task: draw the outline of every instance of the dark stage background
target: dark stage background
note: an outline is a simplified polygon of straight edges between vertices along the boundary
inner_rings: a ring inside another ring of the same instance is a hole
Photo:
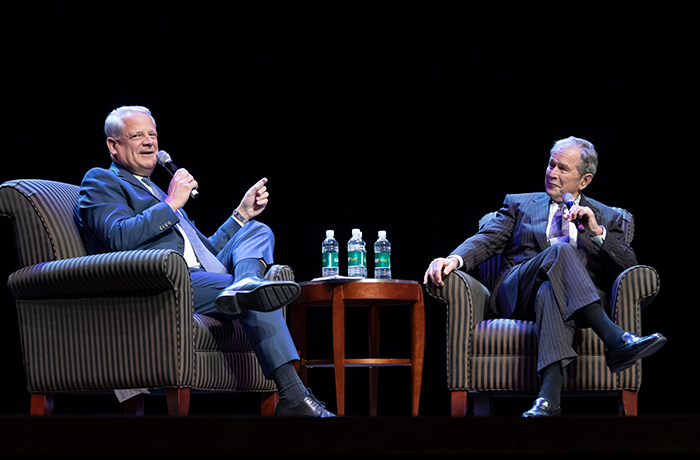
[[[635,245],[639,260],[659,270],[663,285],[657,300],[644,314],[644,333],[663,332],[670,340],[665,349],[645,361],[640,414],[698,413],[698,402],[686,396],[690,350],[698,316],[684,277],[696,252],[662,222],[684,205],[662,204],[688,192],[697,168],[687,161],[689,146],[675,119],[690,97],[682,83],[687,46],[683,27],[674,25],[687,11],[583,9],[568,11],[505,7],[489,12],[462,2],[301,2],[163,3],[116,4],[25,2],[2,7],[3,156],[0,180],[42,178],[78,184],[89,167],[110,165],[102,128],[106,113],[122,104],[148,105],[157,121],[161,147],[199,179],[201,198],[186,207],[204,233],[212,233],[234,208],[248,187],[263,176],[269,178],[270,204],[260,218],[277,232],[276,262],[290,264],[300,282],[320,275],[320,245],[326,229],[334,229],[342,248],[354,227],[360,227],[369,247],[381,228],[391,240],[394,278],[420,280],[431,258],[446,254],[476,230],[480,216],[499,207],[506,193],[540,191],[551,142],[573,134],[594,142],[600,155],[600,171],[586,193],[608,204],[628,208],[637,218]],[[25,413],[29,410],[12,298],[3,287],[0,309],[4,356],[0,395],[1,413]],[[448,415],[449,406],[444,365],[444,309],[427,299],[427,341],[421,414]],[[408,415],[408,369],[381,370],[380,415]],[[205,395],[193,398],[192,413],[255,411],[256,400],[244,395]],[[121,411],[113,396],[76,398],[58,397],[56,413]],[[408,320],[401,310],[384,315],[383,331],[388,353],[401,353]],[[348,414],[366,414],[366,370],[348,370]],[[313,370],[309,380],[315,394],[335,408],[331,370]],[[10,223],[2,220],[2,279],[16,269]],[[598,407],[572,399],[569,413],[614,413],[615,401],[606,400]],[[166,188],[169,174],[158,168],[152,178]],[[362,315],[353,313],[349,323],[361,331]],[[351,344],[360,353],[364,344],[361,332]],[[502,413],[521,413],[528,401]],[[164,403],[153,402],[151,410],[165,412]]]

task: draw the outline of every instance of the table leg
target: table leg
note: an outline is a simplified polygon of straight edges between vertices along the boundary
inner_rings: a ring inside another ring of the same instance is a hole
[[[332,303],[333,353],[336,392],[337,410],[337,416],[345,416],[345,311],[343,293],[343,286],[340,285],[334,288]]]
[[[379,347],[380,343],[379,328],[379,307],[375,306],[369,306],[369,358],[379,358]],[[377,416],[378,386],[378,367],[374,366],[369,368],[370,416]]]
[[[422,289],[420,291],[419,300],[412,304],[410,308],[411,320],[411,362],[412,404],[412,416],[418,416],[421,390],[424,354],[425,342],[425,313]]]

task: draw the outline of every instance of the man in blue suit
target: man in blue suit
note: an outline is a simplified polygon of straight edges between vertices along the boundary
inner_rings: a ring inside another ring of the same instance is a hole
[[[137,106],[127,106],[112,110],[105,122],[105,132],[112,161],[110,169],[94,168],[87,172],[81,185],[79,201],[79,221],[90,253],[143,249],[172,249],[178,251],[188,263],[192,280],[195,312],[226,318],[239,318],[266,377],[275,380],[280,397],[275,415],[327,417],[332,416],[305,388],[296,373],[293,364],[299,358],[280,309],[295,299],[301,290],[295,282],[263,280],[267,267],[273,263],[274,235],[269,227],[254,220],[266,207],[269,197],[265,177],[250,188],[234,211],[211,237],[207,238],[196,229],[183,209],[198,183],[186,169],[177,169],[165,193],[149,180],[159,153],[156,124],[148,108]]]
[[[541,390],[532,408],[524,413],[523,417],[540,417],[560,415],[560,396],[563,383],[563,368],[577,357],[572,345],[575,326],[589,327],[602,339],[606,347],[606,362],[612,372],[621,372],[634,364],[637,360],[655,353],[667,340],[660,334],[638,337],[619,328],[606,314],[609,290],[614,280],[621,272],[637,263],[636,256],[623,237],[622,218],[615,210],[582,194],[597,171],[597,153],[590,142],[573,136],[556,142],[550,152],[550,159],[545,176],[545,192],[507,195],[497,215],[476,234],[466,240],[447,257],[434,259],[425,273],[424,282],[444,286],[442,278],[455,269],[469,271],[496,254],[502,253],[505,264],[490,297],[491,314],[501,317],[536,321],[538,328],[538,371],[542,379]],[[564,194],[570,194],[575,201],[569,210],[564,202]]]

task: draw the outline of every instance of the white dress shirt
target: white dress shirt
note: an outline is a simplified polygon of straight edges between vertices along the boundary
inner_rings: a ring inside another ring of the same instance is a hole
[[[176,224],[176,228],[184,240],[184,256],[185,260],[190,268],[202,268],[200,263],[196,256],[192,245],[184,231],[182,229],[179,223]],[[145,178],[142,176],[133,175],[138,179],[156,196],[158,195],[149,184],[143,180]],[[184,218],[180,214],[179,217]]]

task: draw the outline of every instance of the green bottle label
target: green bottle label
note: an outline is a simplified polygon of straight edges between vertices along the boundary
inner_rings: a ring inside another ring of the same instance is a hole
[[[391,268],[390,253],[376,253],[375,255],[375,259],[374,263],[375,268]]]
[[[348,267],[355,267],[359,266],[366,267],[366,253],[361,251],[352,251],[348,253]]]
[[[329,253],[322,253],[322,268],[334,268],[339,267],[339,261],[337,252],[331,252]]]

